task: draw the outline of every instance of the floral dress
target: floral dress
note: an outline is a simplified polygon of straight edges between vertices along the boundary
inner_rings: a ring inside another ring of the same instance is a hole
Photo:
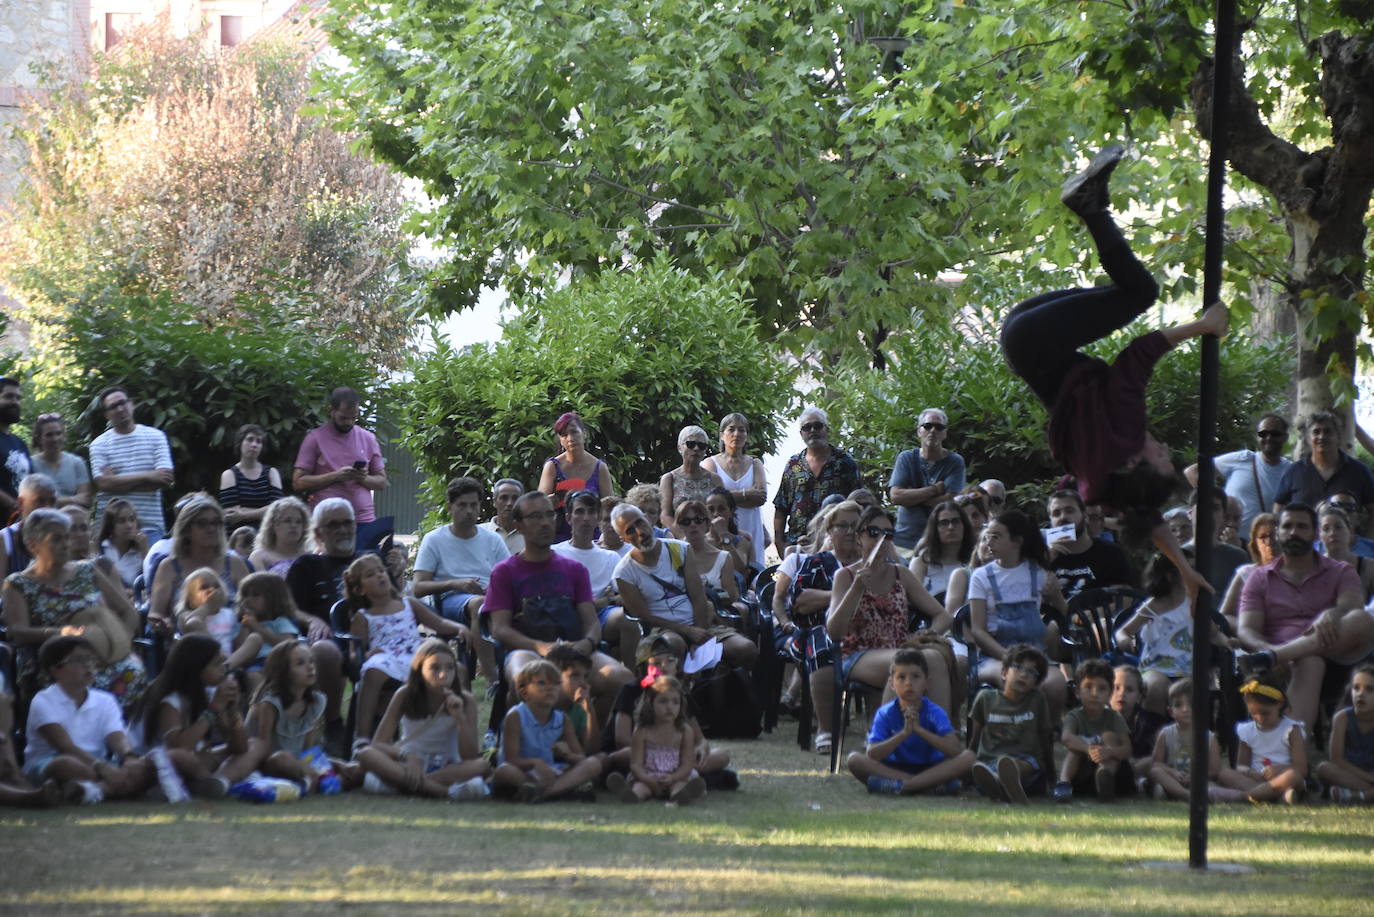
[[[401,682],[406,680],[412,659],[421,642],[415,617],[408,600],[398,612],[376,615],[360,611],[367,623],[368,629],[368,655],[360,670],[364,673],[371,669],[379,669],[391,678]]]
[[[9,575],[5,581],[24,595],[29,607],[30,624],[35,627],[58,628],[66,625],[72,616],[93,606],[104,604],[103,596],[94,578],[94,563],[90,561],[74,562],[72,576],[64,583],[57,584],[39,580],[23,571]],[[114,694],[126,716],[138,703],[147,689],[148,679],[142,660],[134,653],[97,672],[93,686]],[[37,672],[36,648],[26,648],[20,655],[20,675],[24,678]]]

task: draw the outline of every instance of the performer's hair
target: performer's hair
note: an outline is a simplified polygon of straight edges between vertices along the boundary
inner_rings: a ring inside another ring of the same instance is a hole
[[[1176,476],[1163,474],[1141,463],[1130,468],[1117,471],[1108,476],[1106,485],[1099,502],[1117,509],[1122,513],[1124,537],[1131,543],[1140,544],[1148,541],[1151,532],[1159,522],[1161,508],[1170,502],[1177,485]]]

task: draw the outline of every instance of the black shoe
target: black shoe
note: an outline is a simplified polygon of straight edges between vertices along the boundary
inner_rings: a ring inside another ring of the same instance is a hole
[[[709,790],[737,790],[740,784],[737,773],[728,767],[717,771],[701,774]]]
[[[1082,218],[1106,211],[1109,207],[1108,186],[1111,173],[1123,158],[1125,150],[1123,145],[1115,144],[1102,149],[1085,169],[1063,183],[1060,199],[1062,203]]]
[[[1269,650],[1265,650],[1241,655],[1237,657],[1237,667],[1243,675],[1247,675],[1273,668],[1278,664],[1275,653]]]

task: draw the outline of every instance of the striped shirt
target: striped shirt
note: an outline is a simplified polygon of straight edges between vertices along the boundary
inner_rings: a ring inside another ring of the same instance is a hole
[[[90,448],[90,466],[96,478],[107,472],[120,476],[174,468],[167,438],[161,431],[138,423],[130,433],[124,435],[109,428],[92,442]],[[162,489],[112,494],[99,491],[96,505],[97,515],[96,528],[100,526],[105,506],[113,496],[122,496],[133,505],[138,515],[140,527],[166,531],[162,503]]]

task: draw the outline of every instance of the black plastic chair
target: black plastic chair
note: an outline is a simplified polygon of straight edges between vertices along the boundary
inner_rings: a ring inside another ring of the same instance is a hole
[[[342,672],[350,687],[351,696],[345,720],[345,748],[351,750],[356,731],[357,699],[360,683],[363,654],[362,642],[351,633],[353,610],[347,599],[339,599],[329,610],[329,621],[333,639],[343,657]]]
[[[1115,636],[1119,621],[1133,613],[1148,598],[1148,594],[1125,585],[1084,590],[1069,601],[1065,627],[1061,631],[1061,639],[1070,648],[1075,666],[1088,659],[1101,658],[1113,665],[1124,664],[1138,664],[1138,659],[1118,649]]]

